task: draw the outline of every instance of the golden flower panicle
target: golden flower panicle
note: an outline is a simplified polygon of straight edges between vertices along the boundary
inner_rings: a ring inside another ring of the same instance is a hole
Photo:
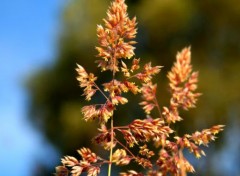
[[[170,72],[169,72],[167,76],[170,82],[169,85],[172,93],[172,97],[170,102],[170,106],[174,106],[177,107],[179,106],[186,110],[195,107],[196,101],[197,103],[197,98],[202,94],[193,92],[197,89],[198,76],[198,72],[192,72],[191,57],[190,47],[186,48],[185,47],[182,51],[177,54],[176,61]]]
[[[128,165],[133,159],[140,165],[149,170],[145,175],[150,176],[177,175],[186,175],[186,172],[194,172],[194,168],[183,155],[182,151],[186,148],[198,158],[205,154],[200,145],[208,146],[208,143],[216,139],[216,134],[223,130],[224,125],[216,125],[209,129],[205,129],[201,131],[197,131],[190,135],[186,134],[181,137],[172,134],[174,131],[170,127],[172,123],[182,120],[179,114],[179,107],[187,110],[194,107],[201,93],[196,93],[198,80],[198,72],[192,72],[190,47],[184,49],[176,54],[176,60],[171,70],[167,76],[169,80],[169,85],[172,96],[170,100],[170,107],[164,107],[161,113],[156,97],[157,85],[152,83],[153,77],[161,71],[162,66],[152,66],[151,62],[144,65],[141,71],[137,71],[140,67],[140,59],[134,58],[134,47],[137,30],[136,25],[137,25],[136,18],[129,19],[127,12],[127,6],[124,0],[113,0],[107,11],[107,17],[103,19],[104,25],[98,25],[97,29],[98,45],[96,49],[100,58],[96,62],[103,72],[107,70],[112,71],[112,80],[101,85],[106,93],[106,95],[96,84],[97,77],[92,73],[88,73],[82,66],[77,64],[76,70],[78,74],[77,79],[81,88],[83,88],[83,94],[88,102],[98,90],[104,96],[106,100],[104,104],[95,104],[82,107],[83,119],[87,121],[98,119],[101,126],[100,133],[96,135],[93,141],[100,145],[106,150],[110,150],[109,160],[103,159],[87,148],[82,148],[77,151],[81,157],[81,161],[71,156],[65,156],[61,160],[63,166],[56,167],[56,176],[65,176],[70,174],[73,176],[79,176],[83,173],[89,176],[97,176],[100,172],[100,166],[107,163],[109,167],[108,175],[111,175],[111,164],[120,165]],[[113,126],[115,123],[112,118],[118,104],[127,104],[129,100],[122,95],[127,92],[131,92],[134,94],[141,93],[143,101],[140,104],[147,115],[143,120],[137,119],[133,120],[130,124],[122,126]],[[154,158],[155,153],[147,148],[150,141],[158,148],[160,149],[158,158]],[[130,169],[130,171],[120,173],[120,176],[143,176],[143,174]],[[148,115],[156,106],[161,117],[157,118],[152,118]],[[139,148],[139,155],[135,156],[130,150],[130,147],[144,143]],[[116,131],[122,133],[125,143],[120,143],[117,138]],[[125,77],[121,80],[116,80],[115,73],[120,72]],[[142,86],[138,86],[133,82],[128,81],[132,78],[137,78],[140,82]],[[118,143],[124,149],[117,149],[113,152]],[[123,60],[133,58],[129,66],[126,64],[130,61]],[[156,159],[155,164],[153,168],[152,159]],[[106,124],[110,118],[111,118],[111,124]]]
[[[95,74],[90,73],[88,74],[84,68],[80,65],[77,64],[77,66],[76,70],[78,74],[77,79],[79,81],[80,85],[80,87],[84,87],[84,91],[83,95],[87,96],[86,97],[86,100],[91,100],[91,98],[95,93],[98,90],[95,87],[95,83],[94,83],[97,79],[98,78],[93,75]]]
[[[131,58],[134,54],[134,50],[133,44],[137,43],[133,40],[136,36],[137,31],[136,26],[136,18],[129,19],[127,12],[127,7],[124,0],[115,0],[110,6],[107,12],[107,18],[103,20],[106,26],[98,25],[97,30],[98,41],[100,46],[96,48],[98,52],[98,57],[101,57],[105,60],[101,61],[97,61],[99,66],[103,71],[107,70],[118,71],[118,63],[117,59],[124,58]]]
[[[168,77],[170,81],[170,87],[173,88],[184,82],[188,79],[189,76],[192,71],[191,60],[191,56],[190,47],[186,48],[185,48],[180,52],[178,52],[176,57],[176,61],[170,72],[168,73]]]

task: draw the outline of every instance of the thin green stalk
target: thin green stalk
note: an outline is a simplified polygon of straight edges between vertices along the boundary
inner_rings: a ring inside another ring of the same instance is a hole
[[[111,143],[110,154],[110,158],[108,170],[108,176],[111,176],[111,172],[112,160],[113,146],[113,116],[111,119]]]

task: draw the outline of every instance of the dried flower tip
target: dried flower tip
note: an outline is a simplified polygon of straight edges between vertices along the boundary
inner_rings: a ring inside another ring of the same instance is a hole
[[[76,151],[82,156],[83,160],[89,162],[89,163],[93,163],[97,162],[98,158],[97,160],[97,155],[95,153],[91,152],[91,150],[87,148],[82,148]]]
[[[171,72],[168,73],[168,77],[170,81],[170,83],[174,86],[176,86],[180,84],[181,83],[185,82],[188,78],[192,70],[191,61],[191,56],[190,47],[186,48],[185,48],[180,52],[178,52],[176,58],[176,63],[175,61],[173,68],[172,66]]]
[[[78,73],[77,80],[79,81],[80,85],[80,87],[85,87],[84,90],[83,96],[84,95],[86,96],[86,100],[91,100],[91,97],[95,94],[96,90],[94,87],[95,87],[95,83],[93,83],[97,80],[97,76],[96,78],[93,73],[88,74],[82,66],[77,64],[77,66],[76,70]]]
[[[216,134],[223,130],[224,125],[216,125],[209,129],[205,129],[200,132],[196,131],[195,134],[194,132],[190,138],[192,140],[198,145],[204,144],[203,145],[207,146],[210,141],[214,141],[216,137],[215,134]]]
[[[145,176],[141,173],[137,173],[137,172],[133,170],[129,170],[128,173],[123,172],[119,174],[121,175],[119,176]]]
[[[61,159],[62,164],[68,166],[68,167],[72,167],[80,163],[78,161],[75,157],[69,156],[65,156],[65,157]]]
[[[221,131],[223,131],[223,128],[226,126],[224,125],[216,125],[210,128],[211,133],[215,135],[216,134],[217,134]]]

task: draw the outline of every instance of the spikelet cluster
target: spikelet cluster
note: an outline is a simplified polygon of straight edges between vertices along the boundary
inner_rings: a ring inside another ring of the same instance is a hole
[[[134,47],[137,30],[136,27],[136,18],[130,19],[127,13],[127,6],[124,0],[114,0],[111,4],[107,12],[107,16],[104,20],[104,25],[97,25],[97,34],[99,46],[96,47],[99,59],[96,62],[102,71],[111,71],[113,80],[103,83],[99,87],[96,83],[97,77],[92,73],[88,73],[81,65],[77,65],[77,79],[80,85],[84,90],[83,97],[84,95],[89,102],[96,92],[100,92],[105,99],[105,102],[101,104],[93,104],[82,107],[83,119],[87,121],[98,120],[100,123],[99,133],[92,139],[95,143],[110,151],[109,158],[105,159],[103,156],[99,156],[87,148],[82,148],[77,150],[80,156],[80,160],[70,155],[62,158],[62,166],[56,167],[56,176],[68,175],[77,176],[81,175],[85,172],[89,176],[96,176],[100,173],[102,165],[109,165],[108,175],[110,175],[112,164],[119,166],[128,165],[132,162],[139,164],[144,170],[140,172],[132,170],[119,173],[120,176],[164,176],[168,175],[181,176],[185,176],[189,172],[195,172],[194,168],[188,160],[184,157],[183,150],[187,149],[198,158],[205,154],[201,146],[207,146],[210,142],[215,140],[218,133],[223,130],[224,125],[216,125],[210,128],[180,136],[175,135],[171,125],[183,119],[180,115],[179,109],[188,110],[195,107],[198,98],[201,94],[197,92],[198,72],[193,71],[191,63],[191,54],[190,47],[185,48],[177,54],[175,63],[167,76],[169,80],[169,87],[171,96],[169,106],[160,107],[157,98],[157,83],[153,83],[152,79],[161,71],[162,66],[152,66],[151,62],[144,64],[142,68],[140,66],[140,58],[135,58]],[[142,100],[139,104],[142,109],[145,113],[145,117],[136,118],[130,123],[123,126],[113,126],[114,115],[117,106],[128,104],[126,93],[130,93],[141,96]],[[156,146],[157,153],[149,149],[152,142]],[[117,139],[120,134],[125,141],[124,144]],[[131,64],[127,65],[124,61],[126,59],[132,59]],[[121,80],[115,78],[116,74],[122,75]],[[152,117],[153,111],[158,113],[157,117]],[[133,146],[138,149],[138,153],[132,151]],[[108,124],[111,118],[111,128]]]
[[[136,18],[130,19],[128,17],[127,10],[127,6],[124,2],[124,0],[118,0],[113,2],[107,12],[107,18],[103,19],[105,26],[99,25],[97,27],[97,31],[98,41],[100,46],[96,47],[98,54],[97,56],[102,58],[101,60],[97,60],[98,65],[103,71],[110,70],[114,72],[119,71],[118,62],[119,64],[119,59],[124,58],[129,59],[134,56],[134,51],[135,47],[132,45],[136,43],[134,40],[137,32],[136,27]]]

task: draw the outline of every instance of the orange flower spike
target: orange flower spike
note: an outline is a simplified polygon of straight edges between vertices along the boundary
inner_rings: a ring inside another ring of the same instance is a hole
[[[175,61],[173,68],[172,66],[171,72],[168,73],[168,77],[170,81],[170,87],[174,89],[177,86],[181,83],[187,80],[188,77],[192,70],[192,66],[190,65],[191,61],[191,56],[190,47],[186,48],[185,48],[180,52],[178,52],[176,58],[176,63]]]
[[[194,108],[197,101],[197,98],[202,94],[193,92],[196,91],[197,87],[198,77],[198,72],[192,72],[191,57],[190,47],[186,48],[185,48],[180,52],[178,53],[176,57],[176,61],[170,72],[169,72],[167,76],[170,82],[169,85],[171,90],[172,96],[170,103],[170,105],[176,107],[176,108],[181,107],[186,110],[190,108]]]
[[[77,68],[76,70],[78,74],[77,79],[79,81],[80,87],[85,87],[84,90],[83,96],[84,95],[86,96],[86,100],[91,100],[91,97],[95,94],[97,90],[95,86],[95,82],[97,79],[98,78],[93,75],[95,74],[90,73],[88,74],[82,66],[77,64]]]
[[[112,70],[114,72],[119,71],[117,59],[124,58],[130,59],[134,54],[135,47],[131,46],[137,42],[133,41],[136,36],[137,31],[136,26],[136,18],[129,19],[127,12],[127,6],[124,0],[117,0],[112,2],[107,12],[107,18],[103,20],[105,24],[104,27],[100,25],[97,26],[97,31],[98,41],[100,46],[96,48],[98,52],[98,57],[101,57],[106,61],[104,62],[97,61],[99,65],[102,69],[102,71],[108,70]]]

